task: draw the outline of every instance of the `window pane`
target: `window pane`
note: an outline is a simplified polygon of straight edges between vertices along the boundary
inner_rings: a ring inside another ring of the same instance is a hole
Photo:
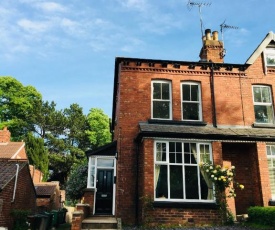
[[[167,100],[171,99],[170,98],[170,89],[168,88],[170,88],[168,83],[162,83],[162,99]]]
[[[173,198],[182,199],[183,197],[183,179],[182,170],[182,166],[176,166],[172,165],[171,167],[170,165],[170,198],[173,199]]]
[[[155,168],[155,172],[156,190],[156,198],[168,198],[168,186],[167,181],[168,183],[167,174],[167,166],[165,165],[156,165]]]
[[[199,96],[198,85],[191,85],[191,101],[199,101]]]
[[[156,161],[166,161],[166,143],[156,143],[157,150],[156,151]]]
[[[213,200],[213,184],[211,180],[210,180],[206,174],[204,174],[200,173],[200,183],[201,195],[201,199],[206,200]]]
[[[271,155],[275,156],[275,145],[271,145]]]
[[[97,166],[100,167],[114,167],[114,160],[112,159],[102,159],[98,158],[97,161]]]
[[[95,187],[95,167],[90,167],[90,185],[91,187]]]
[[[181,143],[177,142],[169,142],[169,162],[172,163],[182,163],[182,147]]]
[[[197,103],[184,103],[182,104],[183,116],[183,120],[199,120],[199,104]]]
[[[268,87],[262,87],[262,102],[271,102],[271,100],[270,96],[271,96],[270,92],[270,88]]]
[[[153,83],[153,99],[161,99],[161,83]]]
[[[182,87],[182,100],[185,101],[190,101],[190,85],[188,84],[189,85],[183,84]]]
[[[186,195],[186,199],[199,199],[198,181],[197,168],[197,166],[185,166],[185,182],[186,190],[185,188]]]
[[[262,105],[255,105],[254,108],[256,122],[261,123],[273,123],[273,113],[272,106]]]
[[[254,102],[261,102],[262,101],[261,98],[261,92],[260,87],[258,87],[254,86],[253,89],[254,98]]]
[[[169,117],[170,107],[169,109],[170,102],[158,101],[154,101],[153,104],[153,118],[160,118],[169,119]]]

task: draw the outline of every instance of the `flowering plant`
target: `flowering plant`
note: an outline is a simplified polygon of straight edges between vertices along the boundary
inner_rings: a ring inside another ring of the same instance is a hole
[[[244,185],[240,184],[234,180],[235,176],[235,166],[231,166],[231,168],[227,167],[223,167],[219,165],[213,165],[212,163],[208,163],[202,162],[200,165],[201,169],[212,182],[214,184],[215,190],[215,195],[217,204],[220,205],[221,212],[223,223],[227,222],[231,218],[232,220],[232,215],[230,211],[228,210],[228,206],[225,193],[225,190],[228,189],[229,195],[228,193],[227,197],[236,197],[235,187],[236,188],[240,188],[241,190],[244,189]]]

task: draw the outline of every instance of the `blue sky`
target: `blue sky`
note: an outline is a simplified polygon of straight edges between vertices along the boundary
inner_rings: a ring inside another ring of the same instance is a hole
[[[2,0],[0,6],[0,76],[12,76],[25,85],[33,85],[42,95],[44,101],[56,101],[58,109],[68,108],[72,103],[78,103],[86,115],[91,108],[102,108],[107,115],[111,117],[115,57],[147,58],[184,61],[198,61],[201,44],[201,33],[198,7],[187,8],[188,0],[47,0]],[[197,3],[211,3],[211,6],[201,8],[204,27],[202,28],[220,31],[220,24],[224,22],[228,25],[240,27],[237,29],[228,29],[224,31],[224,41],[227,52],[224,62],[243,64],[257,47],[269,31],[275,31],[275,0],[249,0],[245,1],[233,0],[223,0],[201,1],[193,0]]]

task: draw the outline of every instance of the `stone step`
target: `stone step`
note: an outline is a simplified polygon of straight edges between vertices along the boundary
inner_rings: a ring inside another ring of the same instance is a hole
[[[91,217],[87,218],[82,221],[82,229],[106,229],[118,229],[118,222],[116,218],[114,217],[107,217],[103,216],[101,217]]]

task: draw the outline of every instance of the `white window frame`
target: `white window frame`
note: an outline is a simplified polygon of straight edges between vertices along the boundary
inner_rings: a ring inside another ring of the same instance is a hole
[[[151,117],[152,119],[167,120],[171,120],[172,118],[172,90],[171,81],[165,80],[152,80],[151,83]],[[160,101],[169,102],[169,118],[155,118],[153,113],[154,109],[153,102],[155,101]],[[168,100],[164,99],[154,99],[153,97],[154,89],[153,85],[154,83],[167,84],[169,84],[169,98]]]
[[[266,148],[268,164],[269,178],[271,190],[271,196],[272,200],[275,200],[275,144],[266,144]],[[273,170],[273,175],[271,175],[271,171]],[[271,154],[268,154],[269,153]]]
[[[202,106],[201,89],[201,84],[199,82],[185,81],[183,82],[181,82],[181,114],[181,119],[184,121],[202,121]],[[183,103],[197,103],[199,108],[198,114],[198,118],[197,120],[187,119],[183,119],[183,112],[184,114],[183,107]],[[198,93],[199,93],[198,97],[198,101],[191,101],[191,98],[190,101],[183,101],[183,85],[194,85],[198,86]]]
[[[275,67],[275,52],[275,48],[271,48],[267,47],[264,52],[264,57],[265,65],[268,67]],[[273,59],[274,61],[274,63],[268,63],[268,58],[271,59]]]
[[[96,186],[97,170],[99,168],[107,168],[114,169],[114,178],[116,175],[115,176],[116,170],[115,171],[116,166],[116,161],[115,157],[111,156],[91,156],[89,157],[88,168],[88,173],[87,184],[87,188],[94,188],[95,190]],[[114,162],[114,166],[112,167],[102,167],[97,165],[98,158],[99,159],[112,159]],[[92,174],[91,171],[93,167],[94,169],[94,175],[90,175]],[[91,178],[91,177],[94,176],[93,180],[93,184]]]
[[[274,112],[273,99],[272,94],[271,87],[267,85],[253,85],[252,88],[253,101],[254,113],[255,123],[262,124],[274,124]],[[271,107],[272,114],[270,118],[273,121],[271,122],[260,122],[256,120],[255,113],[255,106],[264,106],[269,107],[267,106]],[[255,87],[262,88],[268,88],[270,93],[269,98],[270,96],[271,101],[269,102],[255,102],[254,97],[255,99],[254,94],[254,88],[257,88]]]
[[[169,202],[190,202],[213,203],[215,202],[215,198],[213,196],[213,200],[202,199],[200,191],[201,191],[200,182],[200,168],[199,164],[201,163],[200,156],[201,158],[200,150],[200,146],[203,145],[208,145],[210,154],[209,156],[210,158],[210,162],[213,162],[212,153],[212,147],[210,142],[199,142],[184,140],[163,140],[159,139],[161,140],[155,140],[154,143],[154,196],[154,200],[156,201]],[[183,199],[168,198],[170,197],[170,188],[171,186],[169,180],[170,175],[170,171],[169,166],[171,165],[175,165],[182,166],[183,174],[183,194],[184,192]],[[186,166],[197,166],[198,184],[199,199],[186,199],[186,195],[184,191],[185,185],[185,179],[184,171],[185,173],[184,167]],[[156,165],[166,165],[168,171],[167,175],[168,193],[168,197],[164,198],[160,197],[156,197],[156,183],[156,171],[155,169]],[[171,142],[175,143],[173,142],[181,143],[182,145],[182,163],[170,163],[169,160],[169,143]],[[197,159],[197,163],[195,164],[189,163],[191,164],[185,163],[184,162],[184,146],[185,142],[187,144],[196,144]],[[166,146],[166,161],[157,161],[156,156],[157,147],[157,143],[164,143]],[[214,185],[213,188],[214,190]]]

